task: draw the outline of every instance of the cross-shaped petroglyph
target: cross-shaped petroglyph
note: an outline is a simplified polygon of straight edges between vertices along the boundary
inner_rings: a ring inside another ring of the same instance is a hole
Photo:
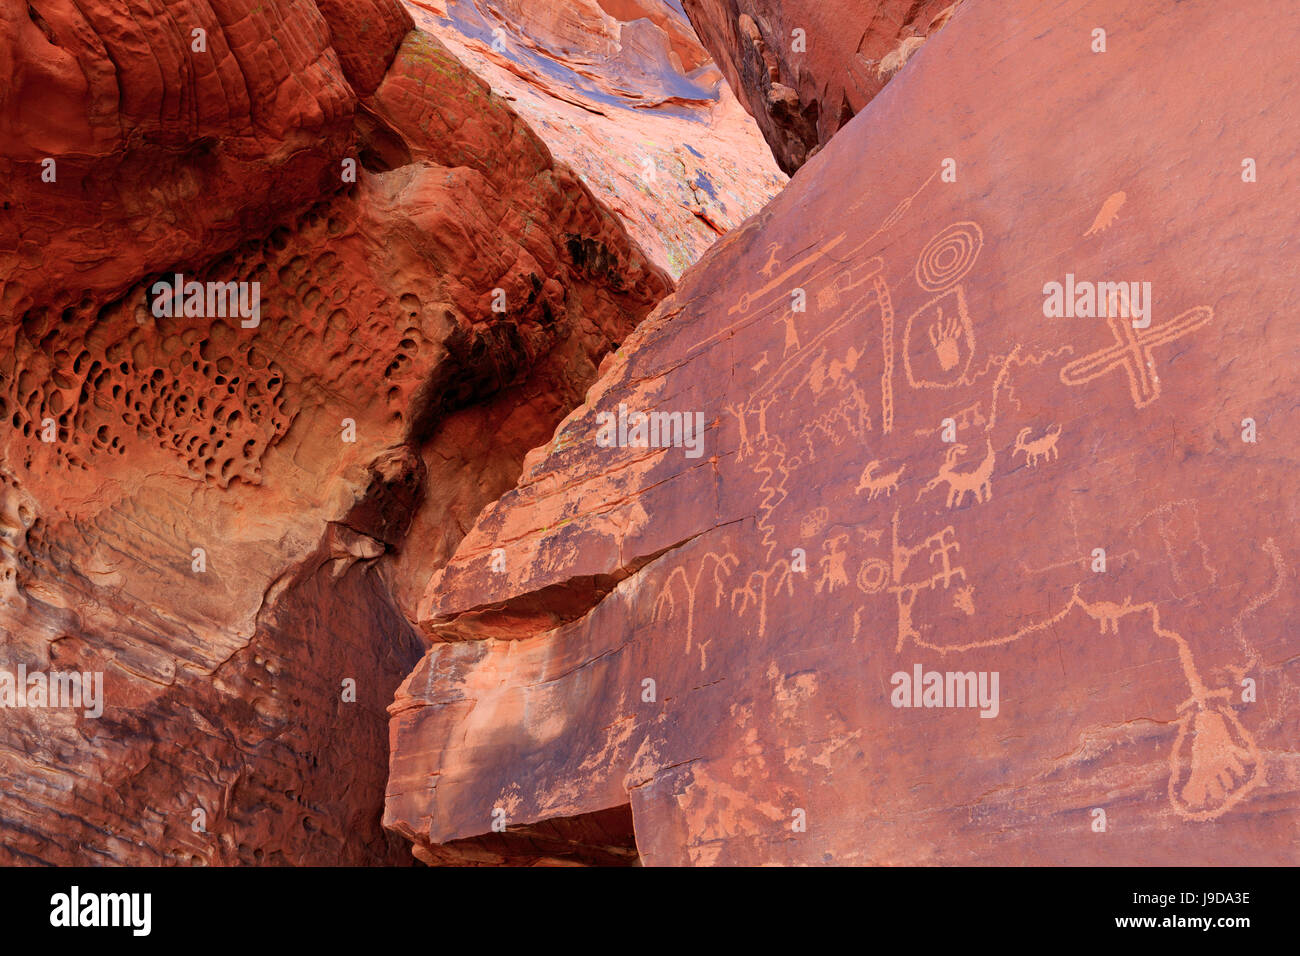
[[[1110,316],[1107,320],[1116,344],[1067,364],[1060,370],[1060,379],[1065,385],[1078,386],[1120,368],[1125,372],[1135,407],[1142,408],[1154,402],[1160,395],[1160,380],[1156,373],[1152,351],[1157,346],[1169,343],[1207,324],[1213,317],[1213,310],[1208,306],[1195,307],[1160,325],[1153,325],[1147,329],[1135,329],[1128,317]]]

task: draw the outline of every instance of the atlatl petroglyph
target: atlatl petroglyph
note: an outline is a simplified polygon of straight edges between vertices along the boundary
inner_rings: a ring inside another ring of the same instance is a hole
[[[789,280],[798,275],[812,265],[819,261],[846,238],[846,233],[841,233],[822,243],[812,252],[775,278],[752,293],[748,292],[743,293],[735,304],[728,309],[728,315],[746,315],[760,300],[764,309],[788,294],[788,289],[795,287]]]
[[[866,308],[879,308],[883,365],[881,380],[881,428],[886,435],[892,431],[894,416],[893,379],[895,359],[894,336],[895,315],[890,289],[882,274],[886,264],[880,256],[867,256],[867,245],[900,222],[916,198],[938,173],[927,178],[915,192],[898,203],[875,231],[848,249],[842,257],[838,253],[848,234],[838,234],[818,244],[787,269],[752,293],[746,291],[728,311],[728,315],[746,315],[757,306],[762,311],[789,302],[795,289],[813,290],[819,311],[842,310],[831,322],[818,326],[816,334],[801,342],[797,325],[799,314],[789,305],[781,312],[785,331],[780,360],[772,367],[768,353],[751,370],[761,373],[770,366],[771,370],[754,388],[753,397],[743,405],[729,408],[739,419],[763,400],[760,396],[773,394],[788,381],[789,373],[801,363],[807,362],[814,349],[848,324],[858,321]],[[733,323],[713,333],[696,346],[695,352],[731,334],[739,327]],[[768,260],[760,271],[765,277],[776,268],[776,249],[769,247]],[[825,259],[829,264],[814,270]]]
[[[961,550],[954,527],[950,524],[937,533],[927,537],[917,547],[909,547],[902,542],[900,531],[900,513],[896,508],[891,521],[891,557],[889,563],[874,559],[865,562],[858,576],[859,587],[868,594],[880,589],[876,582],[890,581],[887,591],[895,595],[898,615],[896,652],[900,652],[907,640],[919,640],[921,635],[912,624],[912,611],[917,595],[924,590],[932,590],[939,585],[947,589],[955,579],[966,580],[965,568],[952,564],[952,556]],[[927,556],[927,569],[938,561],[938,569],[913,582],[904,580],[913,559],[919,555]]]

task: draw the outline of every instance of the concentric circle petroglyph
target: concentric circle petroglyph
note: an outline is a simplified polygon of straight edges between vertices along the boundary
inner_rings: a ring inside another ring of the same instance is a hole
[[[982,230],[975,222],[964,221],[952,224],[939,233],[927,244],[918,257],[915,272],[916,280],[922,289],[935,293],[947,290],[969,272],[978,256],[983,244]]]

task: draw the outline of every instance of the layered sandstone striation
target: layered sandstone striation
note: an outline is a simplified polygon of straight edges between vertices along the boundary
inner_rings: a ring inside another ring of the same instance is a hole
[[[0,12],[0,120],[7,145],[0,163],[0,671],[102,673],[103,716],[72,707],[0,710],[0,859],[36,863],[409,863],[407,847],[379,827],[386,763],[386,704],[425,646],[410,621],[419,589],[481,507],[515,482],[524,450],[545,440],[595,377],[597,364],[672,287],[611,214],[510,108],[391,0],[345,3],[303,0],[195,0],[152,13],[38,0]],[[163,310],[157,287],[175,278],[256,295],[257,311],[215,314],[204,295]],[[405,546],[409,528],[420,532],[414,557]]]
[[[781,169],[791,176],[882,89],[932,33],[940,29],[960,6],[953,0],[683,0],[683,5],[699,35],[762,130]]]
[[[1300,311],[1287,253],[1299,232],[1294,71],[1276,41],[1300,33],[1300,14],[1259,6],[1256,17],[1209,2],[1165,2],[1138,13],[1122,2],[968,3],[758,217],[720,241],[605,364],[598,384],[526,462],[518,486],[485,511],[425,593],[419,617],[436,642],[396,694],[385,822],[427,858],[555,825],[575,844],[574,826],[630,810],[639,858],[647,864],[870,863],[1294,864],[1300,717],[1295,349]],[[1132,312],[1121,314],[1105,283],[1125,283]],[[675,430],[700,416],[702,446]],[[1110,34],[1105,54],[1090,49],[1099,25]],[[1187,83],[1213,62],[1214,81]]]
[[[575,170],[596,196],[616,213],[648,257],[676,278],[714,242],[763,207],[786,182],[752,119],[745,112],[679,8],[665,0],[564,0],[548,3],[490,0],[411,0],[406,5],[415,21],[438,38],[526,120],[557,158]]]

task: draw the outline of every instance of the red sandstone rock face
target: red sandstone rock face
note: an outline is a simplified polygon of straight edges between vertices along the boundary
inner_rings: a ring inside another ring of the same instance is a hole
[[[2,51],[5,217],[0,223],[0,629],[0,670],[102,672],[105,708],[98,719],[72,708],[0,711],[0,856],[8,863],[401,863],[410,854],[378,825],[386,763],[384,707],[423,649],[403,610],[482,505],[514,483],[524,450],[542,442],[595,376],[597,364],[672,287],[609,213],[512,111],[393,3],[216,2],[128,16],[35,0],[1,35],[19,40]],[[259,316],[157,315],[155,281],[179,272],[191,281],[258,283]],[[403,551],[407,527],[440,534],[445,550]],[[189,52],[189,20],[207,27],[207,55]],[[42,182],[40,158],[56,158],[57,180]],[[342,161],[357,156],[353,183]]]
[[[0,15],[0,67],[8,81],[0,95],[0,136],[6,145],[0,160],[0,308],[7,317],[46,303],[52,290],[116,297],[142,275],[226,249],[266,223],[312,202],[337,179],[338,163],[351,145],[355,96],[330,45],[330,26],[311,0],[262,3],[186,0],[169,6],[167,15],[133,17],[111,6],[37,0],[29,4],[9,4]],[[400,39],[400,32],[350,55],[357,71],[380,74]]]
[[[437,640],[390,707],[392,763],[384,822],[430,859],[507,824],[505,837],[630,806],[640,858],[648,864],[871,863],[1294,864],[1300,721],[1295,456],[1297,301],[1288,255],[1300,228],[1289,186],[1300,175],[1293,71],[1276,38],[1300,33],[1300,14],[1273,7],[1257,18],[1206,1],[1133,11],[1122,2],[969,4],[758,218],[720,242],[607,363],[585,402],[527,460],[519,486],[485,511],[424,596],[421,620]],[[1046,317],[1049,283],[1150,282],[1149,317]],[[609,447],[602,430],[620,411],[699,414],[706,426],[697,458],[685,447]],[[999,678],[996,706],[908,706],[915,670]],[[1108,52],[1090,51],[1096,27],[1109,30]],[[1218,72],[1202,85],[1186,80],[1210,62]]]
[[[959,5],[950,0],[682,0],[699,35],[763,131],[781,168],[791,175],[882,89],[928,36],[943,26]]]
[[[676,278],[723,234],[759,211],[785,183],[756,125],[744,111],[680,11],[662,0],[569,0],[544,4],[496,0],[421,1],[406,4],[417,23],[437,36],[526,120],[557,158],[574,169],[599,199],[609,205],[650,259]]]

